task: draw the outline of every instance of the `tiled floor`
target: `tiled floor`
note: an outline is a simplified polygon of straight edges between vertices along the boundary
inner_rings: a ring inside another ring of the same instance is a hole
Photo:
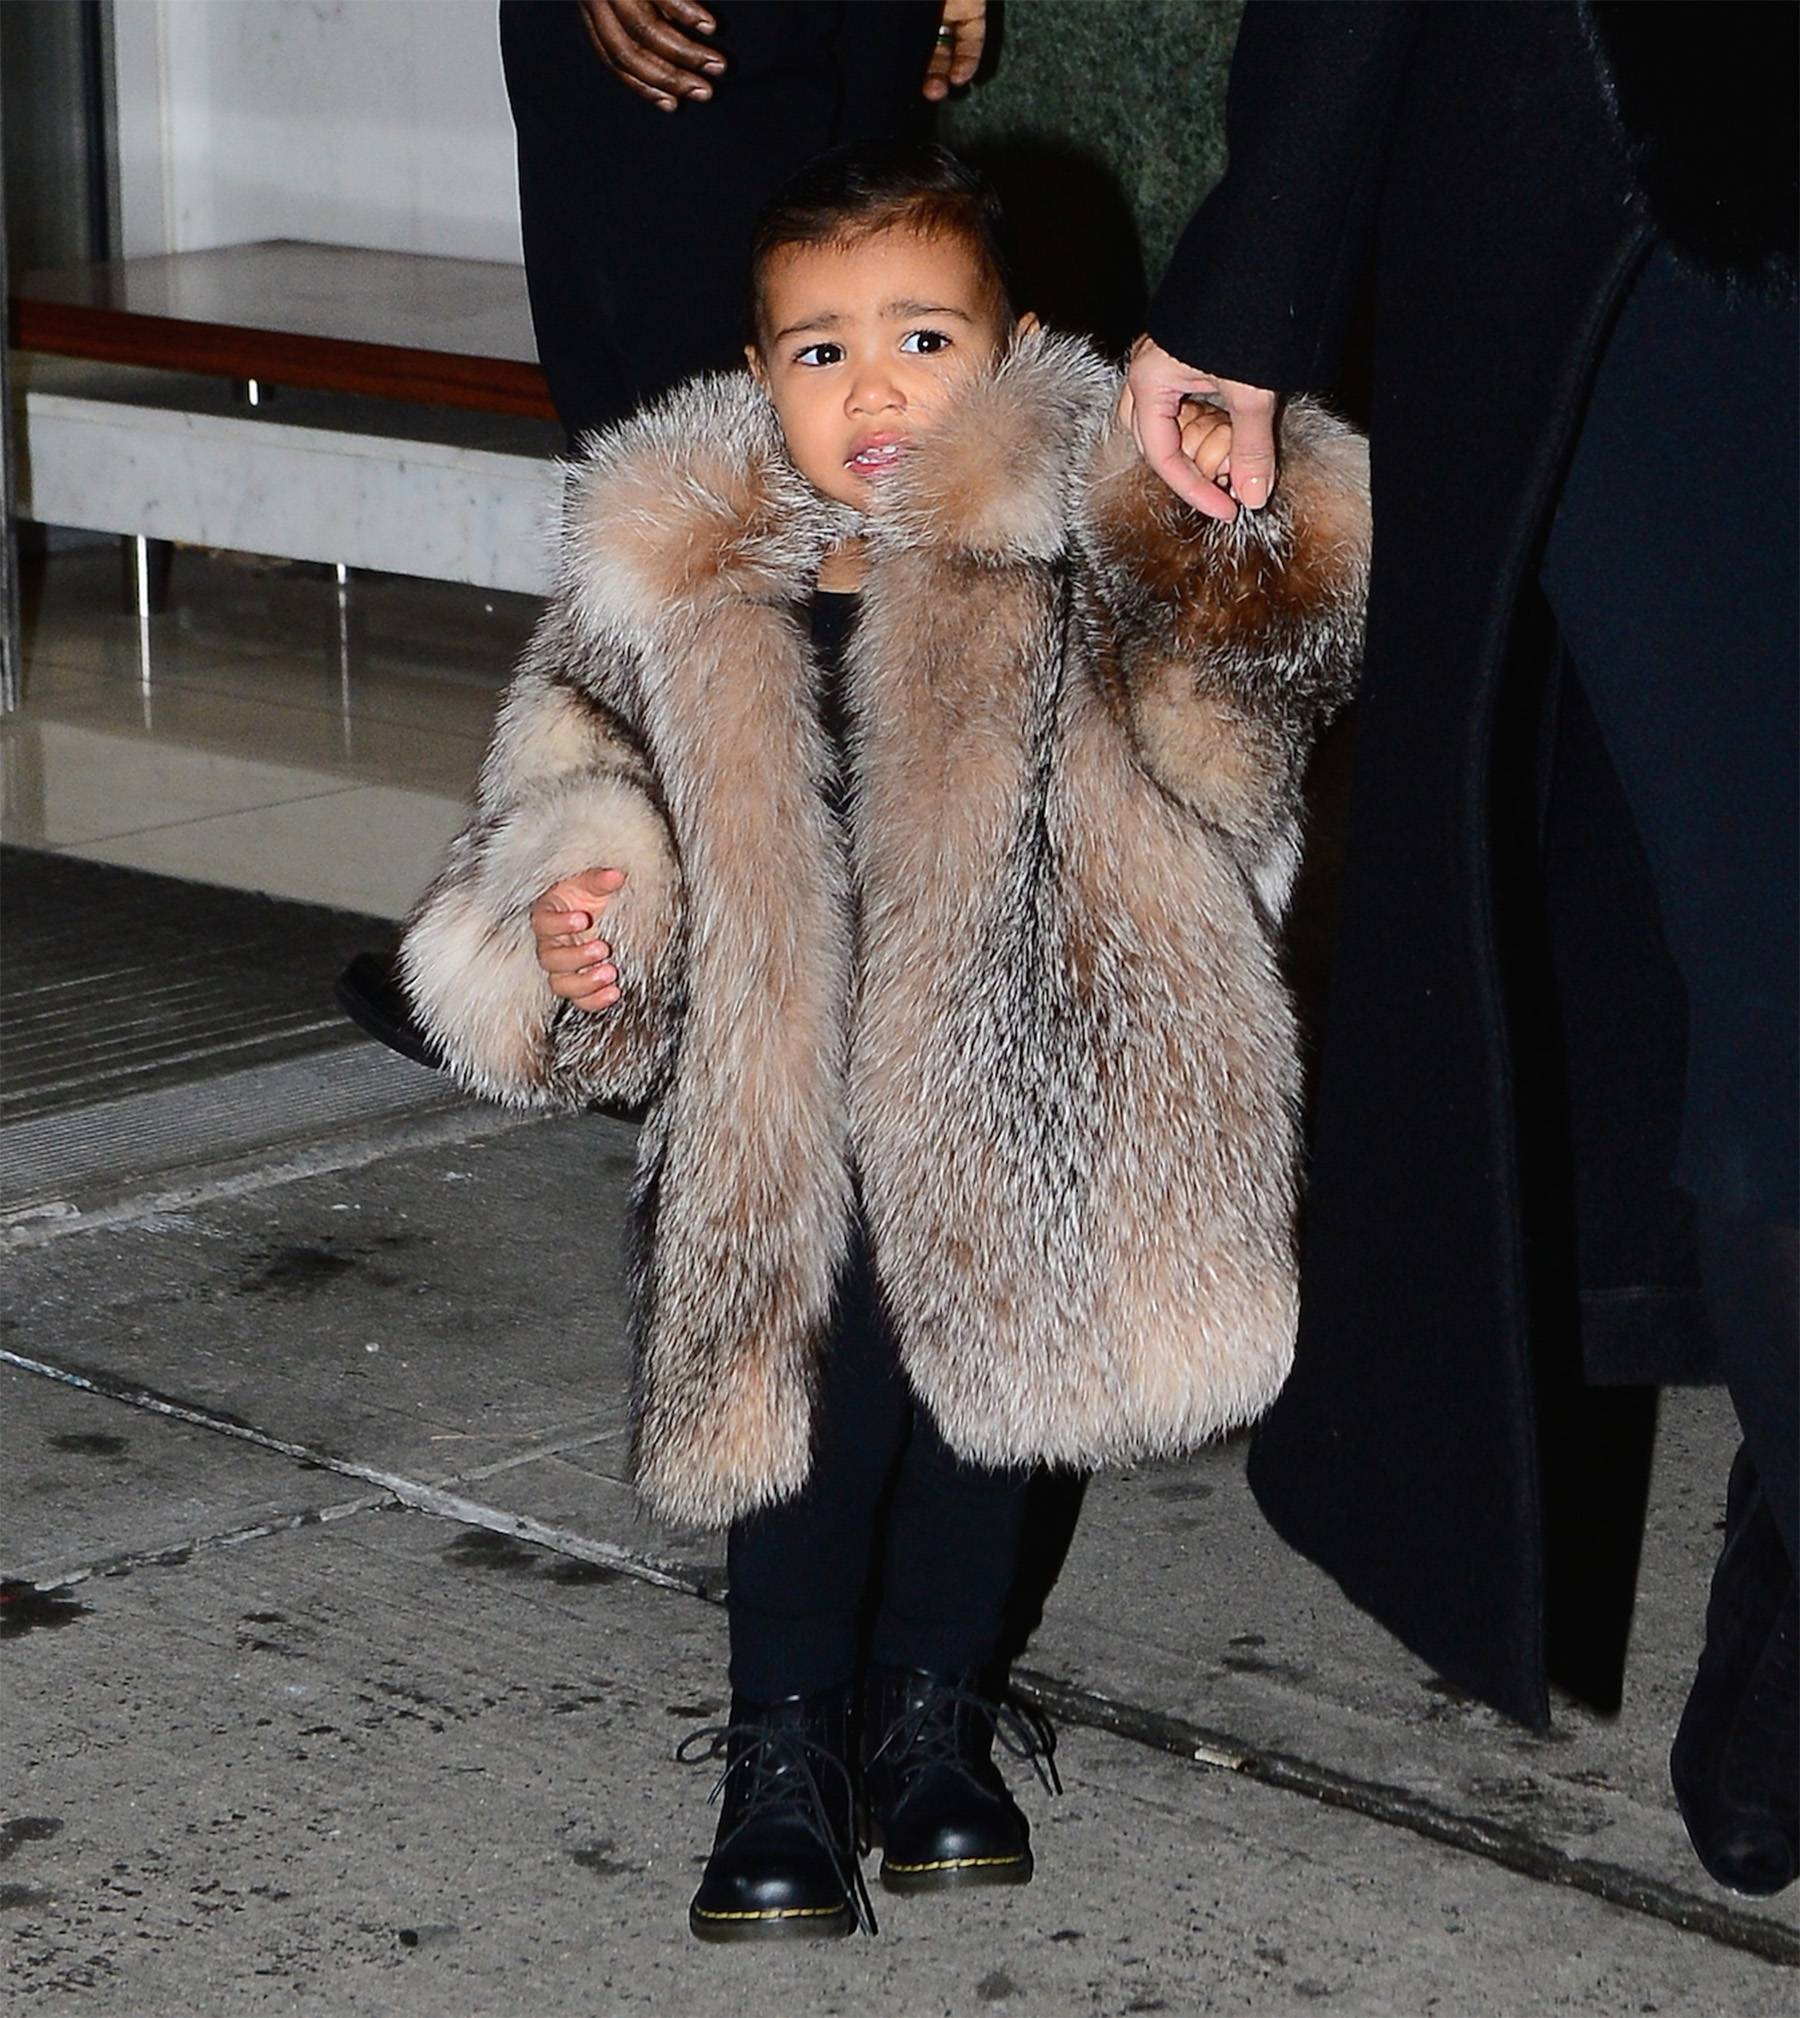
[[[471,786],[496,696],[537,612],[532,598],[396,577],[357,575],[342,598],[326,569],[183,549],[175,555],[167,614],[151,618],[145,636],[126,602],[118,547],[103,544],[58,551],[26,576],[24,708],[0,725],[4,770],[3,838],[80,857],[394,917],[402,915],[434,869]]]

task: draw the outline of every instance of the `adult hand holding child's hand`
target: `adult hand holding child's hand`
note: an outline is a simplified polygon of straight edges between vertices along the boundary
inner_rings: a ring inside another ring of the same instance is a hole
[[[1145,334],[1133,347],[1127,383],[1120,402],[1120,420],[1133,430],[1145,460],[1179,497],[1207,516],[1228,520],[1236,517],[1239,504],[1258,511],[1267,503],[1276,479],[1275,421],[1277,393],[1200,371],[1167,353]],[[1189,450],[1189,417],[1197,410],[1182,403],[1198,397],[1216,401],[1231,424],[1225,461],[1211,471],[1198,467]],[[1215,478],[1228,482],[1229,495]]]
[[[553,884],[534,902],[530,914],[538,962],[548,976],[553,994],[590,1013],[608,1008],[620,999],[617,968],[612,962],[610,945],[600,936],[600,914],[626,881],[624,871],[611,868],[594,868]]]

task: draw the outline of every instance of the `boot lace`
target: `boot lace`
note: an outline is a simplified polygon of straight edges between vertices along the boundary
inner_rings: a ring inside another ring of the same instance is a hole
[[[735,1827],[719,1842],[722,1849],[754,1821],[794,1820],[823,1848],[862,1932],[874,1936],[878,1931],[873,1905],[854,1852],[846,1859],[825,1795],[834,1780],[841,1784],[844,1812],[855,1829],[855,1785],[845,1761],[829,1748],[795,1729],[748,1723],[701,1727],[682,1738],[675,1751],[677,1762],[689,1764],[726,1760],[707,1798],[718,1804],[732,1780],[741,1778],[744,1809]],[[742,1749],[732,1758],[733,1741],[741,1741]]]
[[[1009,1692],[994,1697],[962,1680],[936,1680],[920,1701],[894,1721],[868,1758],[871,1766],[887,1758],[904,1762],[907,1775],[930,1766],[944,1766],[973,1781],[975,1777],[959,1743],[958,1710],[968,1709],[987,1722],[998,1744],[1012,1756],[1029,1765],[1046,1792],[1059,1797],[1064,1792],[1055,1761],[1056,1733],[1048,1716],[1036,1706]]]

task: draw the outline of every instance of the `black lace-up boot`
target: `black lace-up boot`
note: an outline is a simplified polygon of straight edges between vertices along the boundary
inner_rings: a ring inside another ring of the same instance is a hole
[[[1800,1680],[1795,1573],[1746,1451],[1740,1450],[1730,1479],[1725,1543],[1711,1586],[1704,1651],[1670,1756],[1671,1777],[1682,1817],[1700,1860],[1714,1880],[1740,1893],[1768,1897],[1792,1883],[1800,1872],[1800,1752],[1796,1724]]]
[[[995,1740],[1032,1766],[1048,1791],[1061,1792],[1052,1756],[1055,1739],[1047,1720],[1032,1709],[982,1693],[975,1674],[944,1677],[919,1670],[875,1667],[868,1678],[863,1735],[866,1807],[871,1837],[882,1846],[881,1883],[891,1891],[920,1891],[972,1884],[1024,1884],[1034,1873],[1028,1826],[992,1759]]]
[[[706,1941],[839,1936],[861,1926],[872,1934],[876,1927],[857,1859],[854,1786],[849,1764],[848,1731],[851,1690],[846,1688],[758,1705],[734,1696],[730,1723],[693,1732],[677,1750],[681,1760],[722,1759],[725,1764],[712,1793],[723,1803],[713,1849],[689,1913],[691,1932]]]

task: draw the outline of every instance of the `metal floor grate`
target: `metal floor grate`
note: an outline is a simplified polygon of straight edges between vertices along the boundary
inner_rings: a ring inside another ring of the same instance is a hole
[[[0,1121],[17,1122],[74,1111],[158,1088],[197,1084],[224,1072],[366,1042],[338,1013],[331,991],[336,975],[350,955],[390,940],[392,925],[352,914],[9,846],[0,853]]]
[[[380,920],[28,850],[0,850],[0,1016],[0,1244],[34,1237],[33,1228],[69,1226],[211,1175],[272,1166],[369,1130],[398,1142],[469,1105],[448,1079],[381,1049],[340,1016],[331,989],[344,960],[390,939],[393,927]],[[492,1117],[471,1117],[478,1133]]]

